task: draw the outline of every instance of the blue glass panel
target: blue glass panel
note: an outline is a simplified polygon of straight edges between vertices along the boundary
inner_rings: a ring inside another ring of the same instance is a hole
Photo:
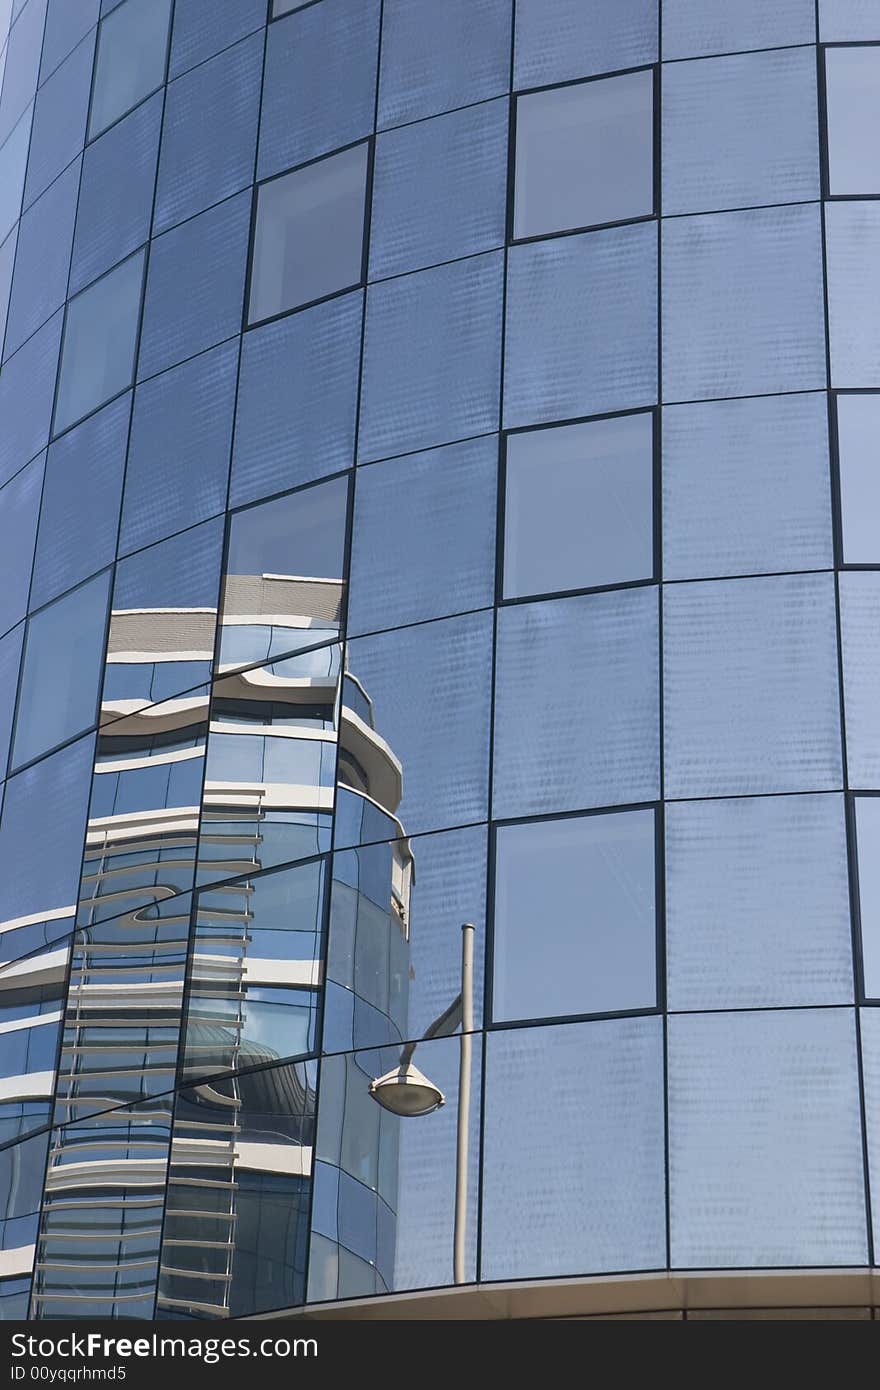
[[[43,476],[43,455],[30,463],[0,490],[0,632],[5,632],[21,619],[27,610],[29,589]]]
[[[449,0],[441,7],[432,0],[384,0],[379,101],[379,127],[402,123],[467,105],[504,93],[510,82],[511,0]]]
[[[691,0],[664,0],[662,11],[663,58],[667,60],[716,53],[729,53],[757,49],[815,43],[815,0],[775,0],[772,5],[763,0],[738,0],[734,6],[727,0],[701,0],[697,5]]]
[[[363,138],[372,132],[375,101],[376,63],[379,23],[379,0],[322,0],[321,4],[307,8],[268,29],[257,176],[261,179]]]
[[[832,385],[838,387],[880,387],[880,322],[875,314],[865,312],[865,304],[874,303],[880,291],[880,201],[830,202],[825,207],[827,246],[829,315]]]
[[[31,596],[32,607],[40,606],[108,564],[115,556],[130,410],[130,397],[126,394],[53,443],[48,452]]]
[[[0,418],[4,422],[0,434],[0,483],[4,482],[42,449],[48,438],[63,316],[60,310],[4,365],[0,381]]]
[[[25,643],[13,752],[12,766],[21,765],[89,728],[95,721],[100,677],[103,665],[106,614],[111,574],[108,570],[30,618]]]
[[[363,462],[493,431],[497,428],[501,347],[500,336],[503,258],[498,252],[371,286],[368,291],[358,460]]]
[[[658,0],[572,0],[517,0],[514,72],[514,84],[517,89],[537,87],[605,72],[610,72],[656,62],[658,54]]]
[[[0,106],[0,143],[6,138],[33,97],[36,88],[47,0],[34,0],[26,9],[20,22],[14,26],[9,35]]]
[[[253,330],[244,336],[232,469],[231,501],[234,506],[351,466],[353,457],[363,298],[360,292],[306,310],[287,319]]]
[[[846,572],[840,574],[840,609],[849,784],[852,788],[873,789],[880,787],[880,705],[877,698],[878,663],[880,659],[877,638],[880,622],[880,572]]]
[[[824,574],[736,580],[666,586],[664,594],[664,690],[666,795],[684,797],[835,789],[842,785],[834,587],[833,576]]]
[[[45,79],[88,33],[98,20],[100,11],[100,0],[50,0],[47,14],[42,48],[41,81]]]
[[[876,40],[880,35],[875,0],[819,0],[818,6],[819,20],[819,38],[822,43],[866,40]]]
[[[880,116],[880,46],[857,46],[848,48],[829,48],[825,54],[829,192],[832,196],[880,193],[880,158],[871,136]],[[880,18],[875,37],[880,38]]]
[[[23,623],[0,639],[0,771],[6,772],[14,713],[21,653],[24,631]],[[3,951],[5,959],[5,945]]]
[[[824,388],[825,358],[820,212],[815,205],[666,220],[663,225],[663,398],[673,401]]]
[[[491,605],[494,597],[494,554],[498,441],[494,436],[362,468],[357,476],[348,619],[348,633],[368,632]]]
[[[170,84],[167,90],[154,224],[154,232],[160,232],[240,190],[252,181],[256,146],[262,60],[262,35],[255,35]]]
[[[666,867],[668,1008],[677,1010],[836,1004],[852,1002],[853,979],[846,836],[843,801],[839,794],[774,798],[768,797],[669,804],[666,809]]]
[[[0,824],[0,920],[74,905],[78,890],[95,743],[91,735],[41,761],[8,781]]]
[[[407,834],[485,820],[487,809],[489,737],[489,706],[492,633],[491,615],[480,614],[454,618],[353,641],[348,646],[347,667],[373,701],[375,732],[388,746],[392,758],[383,759],[387,770],[378,799],[387,811],[397,816]]]
[[[22,117],[0,150],[0,236],[5,237],[17,220],[21,207],[30,134],[31,114],[31,108]]]
[[[178,536],[142,551],[117,565],[112,611],[142,608],[205,608],[216,611],[224,528],[223,520],[211,520]],[[186,671],[191,674],[191,662],[185,662]]]
[[[880,1190],[880,1008],[867,1008],[862,1010],[860,1015],[861,1047],[864,1083],[866,1131],[874,1242],[880,1241],[880,1206],[877,1195]]]
[[[171,0],[127,0],[104,19],[99,30],[89,130],[92,138],[158,88],[165,78]]]
[[[667,407],[663,411],[663,551],[665,579],[679,579],[829,568],[832,562],[827,406],[823,393],[724,401]]]
[[[251,204],[251,192],[243,193],[204,213],[152,242],[138,371],[139,378],[153,375],[237,333],[240,329]]]
[[[666,65],[663,70],[662,115],[662,171],[663,211],[667,215],[816,199],[819,195],[818,133],[815,53],[807,48]]]
[[[658,590],[646,588],[513,606],[499,611],[496,676],[493,817],[521,816],[656,799],[659,794]]]
[[[644,224],[514,247],[509,252],[504,402],[504,428],[633,408],[655,402],[657,393],[657,272],[656,225]]]
[[[14,229],[0,246],[0,344],[5,331],[17,245],[18,230]]]
[[[144,252],[138,252],[68,302],[53,429],[56,434],[83,417],[128,386],[132,381],[143,280]]]
[[[17,255],[8,315],[5,355],[9,356],[64,302],[67,292],[68,275],[79,182],[79,160],[76,160],[29,209],[21,219]]]
[[[853,1012],[847,1008],[714,1014],[670,1017],[668,1025],[671,1262],[674,1268],[863,1265],[867,1259],[865,1202]]]
[[[84,155],[71,276],[71,291],[75,292],[143,244],[149,237],[162,111],[162,95],[158,93],[89,146]]]
[[[83,148],[91,79],[95,34],[93,30],[50,76],[38,93],[35,104],[24,201],[26,205],[36,199]]]
[[[880,852],[880,796],[856,796],[853,800],[854,811],[858,876],[858,909],[861,955],[862,991],[865,998],[876,1000],[880,997]]]
[[[383,134],[377,139],[373,186],[373,208],[370,250],[370,275],[373,279],[425,267],[497,247],[504,243],[507,184],[508,101],[502,100],[457,112]]]
[[[133,550],[216,514],[225,508],[238,356],[238,342],[223,345],[137,387],[126,480],[120,546],[122,552]]]
[[[263,26],[266,19],[265,0],[176,0],[174,15],[169,76],[173,78]]]
[[[663,1267],[666,1263],[662,1024],[654,1017],[491,1033],[487,1042],[481,1260],[481,1276],[486,1279],[571,1275]]]
[[[878,442],[880,435],[880,394],[847,393],[836,396],[836,407],[843,557],[846,564],[873,564],[880,560],[880,493],[877,486]]]

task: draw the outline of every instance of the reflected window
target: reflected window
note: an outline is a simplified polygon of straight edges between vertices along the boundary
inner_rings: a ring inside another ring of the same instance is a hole
[[[89,138],[93,138],[160,86],[164,80],[171,4],[171,0],[127,0],[106,16],[100,27],[89,126]]]
[[[832,47],[825,50],[828,169],[828,191],[831,196],[880,193],[880,150],[874,137],[880,118],[880,44],[851,47]]]
[[[880,999],[880,797],[858,796],[854,800],[858,865],[858,882],[863,992],[865,999]]]
[[[514,238],[524,238],[649,216],[653,213],[653,71],[642,71],[527,94],[517,100],[514,214]]]
[[[263,184],[259,189],[250,296],[249,319],[251,324],[361,283],[363,276],[365,198],[369,147],[364,143]]]
[[[510,435],[507,440],[504,539],[504,598],[517,597],[652,578],[653,570],[653,416],[648,413]]]
[[[55,434],[76,422],[130,385],[132,380],[143,279],[144,255],[143,250],[122,263],[69,302],[64,331],[54,425]]]
[[[656,1005],[655,817],[652,808],[501,826],[496,832],[494,938],[493,1017],[495,1021],[556,1017],[652,1008]]]
[[[836,399],[843,561],[848,564],[874,564],[880,561],[880,394],[840,394]]]
[[[13,766],[19,766],[94,725],[103,651],[110,576],[107,571],[30,618],[26,637],[13,751]]]

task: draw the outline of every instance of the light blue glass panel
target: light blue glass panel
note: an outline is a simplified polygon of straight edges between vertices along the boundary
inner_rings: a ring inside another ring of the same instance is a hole
[[[232,466],[231,505],[238,505],[351,466],[353,457],[363,298],[361,291],[303,311],[286,319],[249,332],[244,336]]]
[[[169,76],[173,78],[263,26],[266,19],[265,0],[176,0],[171,47]]]
[[[48,79],[38,93],[35,104],[24,201],[26,205],[36,199],[83,148],[91,79],[95,34],[93,30],[64,61]]]
[[[880,1008],[864,1008],[860,1014],[861,1049],[865,1098],[865,1114],[874,1242],[880,1241],[880,1200],[877,1195],[880,1190]]]
[[[0,142],[4,141],[32,99],[36,88],[45,16],[47,7],[46,0],[35,0],[26,9],[20,22],[14,26],[9,35],[0,104]]]
[[[88,147],[84,156],[71,275],[71,291],[76,291],[143,244],[149,237],[162,111],[162,94],[157,93]]]
[[[512,606],[499,611],[496,680],[494,768],[492,813],[494,817],[522,816],[657,799],[659,792],[658,596],[653,587]]]
[[[373,701],[375,732],[387,745],[402,771],[403,790],[395,794],[396,805],[387,794],[382,804],[399,819],[407,835],[487,819],[490,684],[492,631],[491,615],[475,614],[359,639],[348,644],[347,667]]]
[[[849,785],[854,789],[875,789],[880,787],[880,704],[877,697],[880,656],[877,635],[880,630],[880,573],[855,571],[840,573],[840,611]]]
[[[815,43],[815,0],[775,0],[771,5],[765,0],[738,0],[735,5],[723,0],[664,0],[662,11],[663,60],[705,55]]]
[[[440,7],[432,0],[384,0],[379,99],[379,128],[403,123],[448,110],[470,105],[507,91],[510,72],[511,0],[448,0]]]
[[[23,623],[0,639],[0,771],[6,772],[14,713],[24,629]],[[4,942],[3,947],[4,958],[7,958],[7,950]]]
[[[880,561],[880,490],[878,486],[878,468],[880,459],[880,394],[847,393],[836,396],[836,406],[843,557],[846,564],[874,564]]]
[[[132,551],[220,512],[225,508],[238,358],[238,342],[223,345],[137,387],[126,479],[120,545],[121,552]]]
[[[15,269],[11,294],[4,353],[8,357],[65,301],[78,191],[80,163],[77,159],[28,210],[21,219]]]
[[[825,360],[822,255],[819,208],[812,205],[666,220],[663,225],[663,387],[665,400],[676,401],[825,388]]]
[[[500,339],[503,255],[497,252],[371,286],[368,291],[358,460],[364,462],[493,431],[498,425],[501,343]]]
[[[0,247],[0,343],[5,332],[17,244],[18,230],[16,229],[8,235]]]
[[[504,428],[566,419],[653,404],[657,394],[657,271],[656,226],[645,224],[513,247],[508,258]]]
[[[167,89],[153,233],[160,232],[243,188],[252,181],[256,146],[263,44],[261,35],[255,35],[168,85]]]
[[[517,89],[538,87],[606,72],[612,72],[655,62],[658,56],[658,0],[554,0],[517,0],[514,70],[514,85]]]
[[[880,155],[870,135],[880,121],[880,46],[859,46],[848,48],[829,48],[825,53],[829,193],[833,196],[880,193]],[[878,15],[875,38],[880,39],[880,15]]]
[[[819,393],[711,402],[665,408],[663,414],[663,542],[664,578],[682,579],[832,567],[831,509],[826,396]]]
[[[237,333],[240,329],[250,220],[251,196],[248,190],[163,235],[152,243],[138,369],[138,379],[153,375]]]
[[[859,918],[863,995],[870,999],[880,999],[880,796],[858,796],[853,799],[857,850]]]
[[[77,896],[95,745],[94,736],[89,736],[41,761],[9,780],[6,787],[0,831],[0,920],[74,906]]]
[[[370,249],[370,277],[376,279],[491,249],[504,243],[507,187],[508,101],[500,100],[388,132],[377,139],[373,185],[373,210]]]
[[[680,1268],[722,1267],[860,1265],[867,1261],[865,1200],[854,1023],[851,1009],[752,1012],[670,1017],[668,1027],[671,1264]]]
[[[12,764],[17,767],[80,733],[94,724],[104,651],[106,611],[111,577],[107,571],[30,618],[25,642]]]
[[[361,139],[372,132],[375,103],[376,60],[379,26],[379,0],[325,0],[268,29],[257,176],[261,179]]]
[[[818,135],[815,51],[805,48],[665,65],[663,72],[662,113],[662,181],[664,214],[690,213],[816,199],[819,195]]]
[[[63,430],[127,387],[132,381],[143,279],[144,253],[140,251],[115,268],[68,303],[53,432]]]
[[[40,78],[43,82],[68,55],[98,21],[100,10],[100,0],[50,0],[47,14],[43,41]]]
[[[830,202],[825,205],[827,248],[831,382],[834,387],[880,387],[880,325],[877,315],[865,311],[865,306],[875,302],[880,292],[880,201]]]
[[[666,1263],[662,1027],[656,1017],[494,1032],[488,1036],[485,1097],[481,1278],[488,1279],[573,1275],[663,1267]]]
[[[140,608],[217,608],[224,527],[222,520],[210,520],[182,534],[139,552],[117,565],[112,607],[113,611]],[[192,676],[192,661],[183,663]]]
[[[20,213],[28,153],[32,108],[28,109],[0,149],[0,236],[4,237],[14,225]]]
[[[494,558],[498,437],[488,437],[362,468],[357,474],[348,619],[348,634],[377,630],[492,605],[494,598]]]
[[[834,584],[831,574],[745,579],[664,587],[664,663],[665,785],[667,797],[689,797],[834,789],[842,786]]]
[[[4,421],[0,435],[0,485],[8,479],[43,448],[48,438],[63,317],[60,310],[4,365],[0,381],[0,420]]]
[[[89,129],[91,139],[158,88],[164,80],[167,54],[171,0],[127,0],[102,21],[99,31]]]
[[[878,18],[876,0],[819,0],[818,6],[819,18],[819,38],[822,43],[857,40],[876,40],[880,35],[880,22]]]
[[[677,1010],[840,1004],[852,1001],[853,979],[846,830],[842,795],[745,798],[666,805],[666,936],[668,1008]]]
[[[0,490],[0,632],[5,632],[23,617],[28,608],[28,597],[43,479],[43,456],[33,460]]]
[[[37,608],[111,562],[115,554],[129,424],[130,396],[126,394],[53,443],[48,452],[30,604]]]

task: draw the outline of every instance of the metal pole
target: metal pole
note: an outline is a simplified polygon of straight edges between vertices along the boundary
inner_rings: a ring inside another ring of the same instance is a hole
[[[471,1077],[472,1038],[474,1025],[473,1006],[473,971],[475,926],[466,922],[462,927],[461,1002],[462,1012],[460,1052],[455,1193],[454,1245],[454,1284],[466,1283],[466,1239],[468,1192],[468,1153]]]

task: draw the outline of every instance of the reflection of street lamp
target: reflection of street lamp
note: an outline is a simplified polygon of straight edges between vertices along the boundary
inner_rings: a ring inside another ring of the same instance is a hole
[[[454,1237],[454,1284],[465,1283],[465,1254],[468,1172],[468,1145],[473,1017],[473,993],[474,925],[466,922],[462,927],[461,992],[448,1008],[429,1026],[419,1041],[451,1035],[461,1024],[457,1132]],[[445,1103],[444,1095],[412,1062],[418,1042],[409,1042],[402,1049],[398,1066],[370,1083],[369,1092],[382,1107],[400,1117],[428,1115]]]

